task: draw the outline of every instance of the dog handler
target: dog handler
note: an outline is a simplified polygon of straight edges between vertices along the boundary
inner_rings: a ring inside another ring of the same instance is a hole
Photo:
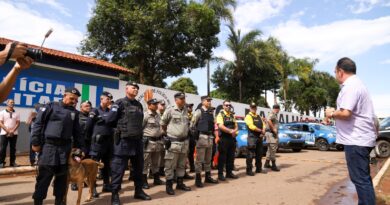
[[[80,96],[80,92],[75,88],[66,88],[62,101],[50,103],[41,108],[37,116],[32,132],[32,150],[35,152],[41,152],[38,164],[38,175],[36,179],[35,191],[33,195],[34,205],[41,205],[46,197],[47,195],[48,188],[53,177],[55,176],[54,187],[55,205],[62,205],[66,190],[68,169],[68,157],[72,148],[72,139],[74,148],[84,148],[84,139],[81,133],[79,121],[79,114],[74,105],[76,104],[77,100]]]

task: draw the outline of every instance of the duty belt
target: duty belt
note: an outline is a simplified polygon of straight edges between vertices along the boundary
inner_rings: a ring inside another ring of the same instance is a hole
[[[189,138],[176,138],[168,137],[168,139],[172,142],[183,142]]]
[[[45,138],[45,143],[57,146],[62,146],[66,145],[71,144],[71,140],[59,139],[55,139],[47,138],[46,140]]]
[[[147,136],[143,136],[146,138],[151,141],[155,141],[153,142],[158,141],[159,141],[163,139],[162,137]]]

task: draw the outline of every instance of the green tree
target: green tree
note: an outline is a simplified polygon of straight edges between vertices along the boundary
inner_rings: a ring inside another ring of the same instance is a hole
[[[138,1],[130,0],[97,0],[93,15],[89,21],[87,27],[87,38],[81,42],[81,53],[110,61],[132,69],[135,72],[134,79],[141,83],[156,86],[165,86],[163,80],[170,76],[179,76],[186,70],[190,70],[204,66],[205,60],[210,58],[212,51],[219,43],[217,36],[219,32],[219,20],[214,11],[205,5],[191,1],[181,0],[173,0],[169,1],[163,0]]]
[[[192,79],[184,77],[181,77],[176,80],[177,81],[172,82],[171,87],[170,85],[169,89],[183,92],[188,93],[194,94],[198,94],[197,87],[192,80]]]
[[[212,9],[213,9],[218,18],[228,21],[232,24],[234,23],[233,15],[230,9],[231,6],[234,10],[235,9],[237,4],[236,0],[203,0],[203,3]]]

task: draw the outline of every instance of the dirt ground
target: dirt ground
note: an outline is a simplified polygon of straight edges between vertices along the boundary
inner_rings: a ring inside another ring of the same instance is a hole
[[[387,169],[387,170],[383,176],[376,189],[377,204],[380,205],[389,205],[390,203],[390,169]]]
[[[127,181],[128,174],[127,172],[122,185],[123,188],[120,196],[123,204],[174,204],[256,204],[285,205],[300,204],[315,204],[328,190],[333,185],[347,178],[347,170],[344,159],[344,153],[335,151],[322,152],[315,150],[304,150],[299,153],[295,153],[288,151],[279,152],[277,161],[281,168],[281,172],[273,172],[271,171],[267,174],[258,174],[252,177],[245,174],[245,159],[242,158],[236,159],[235,163],[239,170],[237,173],[240,177],[239,179],[226,181],[216,185],[207,185],[203,188],[195,188],[193,180],[184,182],[191,187],[192,191],[188,192],[176,191],[176,196],[168,196],[165,192],[165,186],[152,187],[145,191],[154,199],[151,201],[142,201],[133,199],[133,192],[134,188],[132,182]],[[35,177],[31,175],[19,175],[15,176],[0,177],[0,204],[6,204],[23,205],[32,204],[31,196],[34,190]],[[109,204],[111,195],[108,193],[102,193],[100,198],[90,202],[85,202],[82,204]],[[76,192],[70,192],[68,196],[68,204],[75,204],[76,198]],[[45,204],[53,204],[52,188],[50,187]],[[82,202],[86,199],[87,187],[83,191]],[[213,170],[213,177],[216,177],[216,170]],[[101,186],[99,186],[97,191],[101,191]]]

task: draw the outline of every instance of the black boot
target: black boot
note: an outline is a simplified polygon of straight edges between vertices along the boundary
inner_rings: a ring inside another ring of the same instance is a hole
[[[165,174],[164,167],[160,167],[159,170],[159,175],[161,176],[165,176]]]
[[[270,160],[266,160],[264,166],[264,168],[271,168],[270,164]]]
[[[71,190],[73,191],[77,191],[78,189],[78,188],[77,184],[73,183],[71,185]]]
[[[276,166],[276,164],[275,160],[272,160],[272,165],[271,170],[273,171],[277,171],[277,172],[281,170]]]
[[[135,199],[147,200],[151,200],[151,197],[145,193],[141,187],[135,187],[135,191],[134,196]]]
[[[227,178],[236,179],[240,178],[231,171],[229,172],[227,172],[226,177]]]
[[[262,164],[260,161],[260,163],[256,165],[256,173],[268,174],[267,173],[266,171],[262,169]]]
[[[221,181],[226,181],[226,179],[223,174],[224,173],[218,173],[218,180]]]
[[[246,168],[246,174],[249,176],[254,176],[255,174],[253,172],[252,168]]]
[[[169,195],[175,195],[175,193],[173,189],[173,181],[171,180],[167,180],[166,183],[166,193]]]
[[[147,174],[143,174],[143,184],[142,188],[145,189],[149,189],[150,188],[147,180]]]
[[[93,193],[92,196],[94,198],[99,198],[99,192],[98,194],[96,187],[96,183],[93,189]]]
[[[211,173],[210,172],[206,172],[205,177],[205,183],[219,184],[217,183],[219,182],[211,177]]]
[[[154,180],[153,184],[156,185],[163,185],[166,183],[160,179],[160,177],[159,173],[156,173],[152,176],[154,176]]]
[[[201,175],[200,173],[196,173],[195,180],[195,184],[198,188],[202,188],[203,186]]]
[[[65,205],[65,201],[64,203],[63,198],[57,198],[56,196],[55,201],[55,205]]]
[[[191,188],[186,186],[183,182],[183,178],[182,177],[178,177],[177,180],[177,184],[176,189],[182,190],[185,191],[191,191]]]
[[[38,199],[34,199],[34,205],[43,205],[43,200]]]
[[[194,177],[189,175],[186,171],[185,174],[183,177],[183,179],[187,179],[192,180],[194,179]]]
[[[111,184],[103,184],[102,192],[112,192]]]
[[[120,205],[121,203],[120,204],[119,194],[116,190],[115,192],[112,192],[111,200],[111,204],[114,205]]]

